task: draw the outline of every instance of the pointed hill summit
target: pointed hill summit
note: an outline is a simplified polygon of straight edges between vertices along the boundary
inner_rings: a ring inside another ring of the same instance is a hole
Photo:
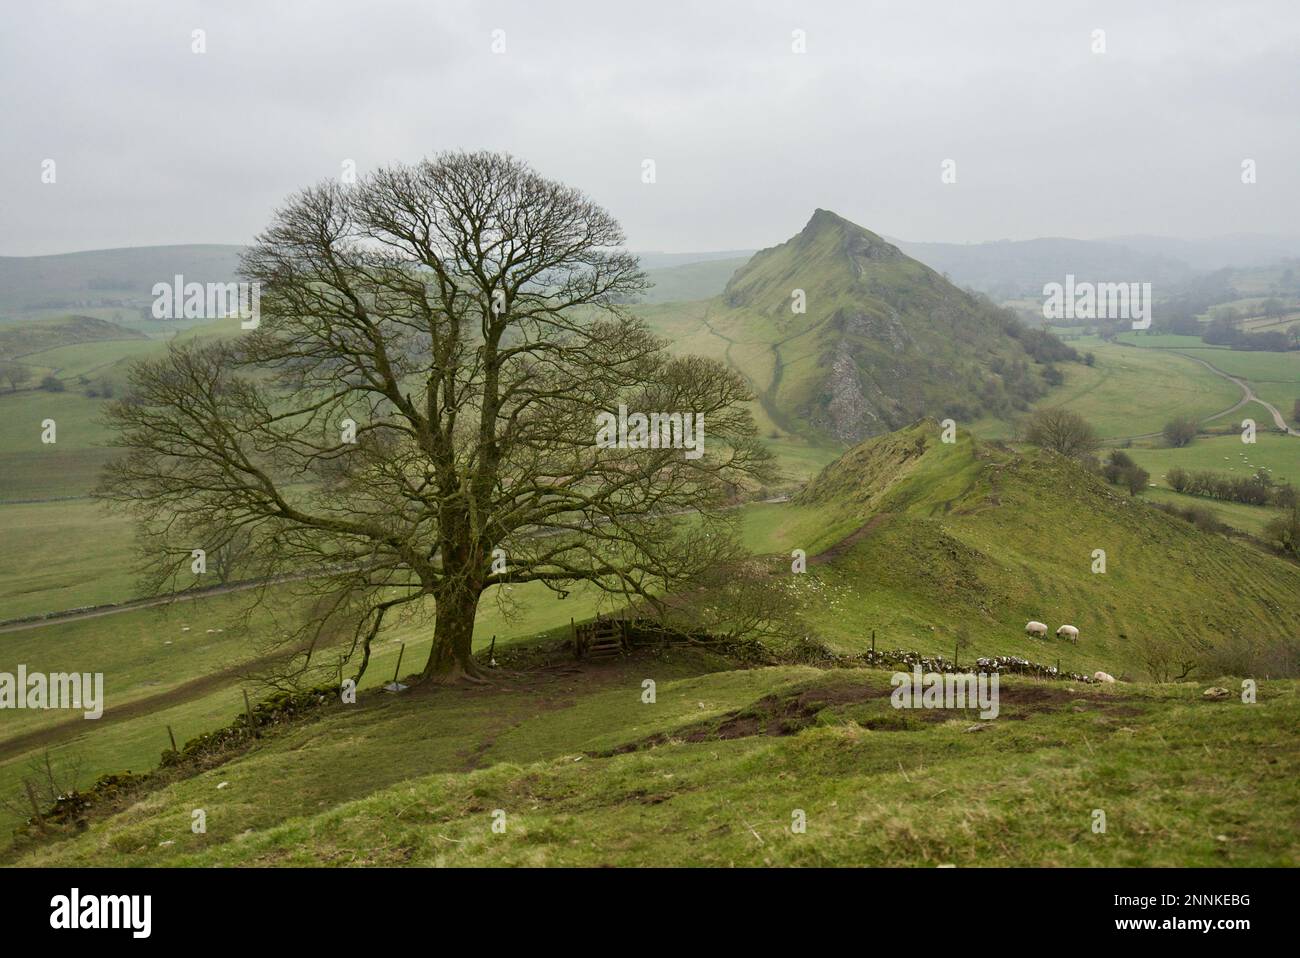
[[[782,244],[758,252],[732,276],[723,293],[698,311],[700,330],[684,348],[713,353],[721,339],[726,359],[749,378],[771,423],[786,432],[849,443],[904,427],[925,415],[967,422],[984,416],[1007,417],[1025,409],[1049,389],[1044,373],[1049,363],[1077,358],[1072,350],[1046,332],[1028,329],[1011,313],[957,287],[876,234],[829,211],[818,208],[801,232]],[[672,337],[682,343],[682,326],[676,326]]]

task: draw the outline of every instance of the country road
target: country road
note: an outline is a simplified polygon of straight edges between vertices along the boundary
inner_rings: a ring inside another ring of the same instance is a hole
[[[1252,402],[1258,403],[1269,411],[1277,428],[1283,430],[1290,436],[1300,437],[1300,431],[1288,425],[1284,416],[1276,407],[1256,395],[1248,381],[1226,372],[1203,359],[1169,347],[1133,347],[1147,349],[1162,349],[1176,354],[1202,365],[1215,374],[1233,383],[1242,391],[1241,397],[1234,405],[1201,420],[1203,425],[1229,415]],[[1162,436],[1161,432],[1143,434],[1119,438],[1110,441],[1123,441],[1156,438]]]
[[[1225,372],[1207,361],[1177,350],[1172,351],[1201,364],[1214,373],[1236,384],[1243,392],[1243,397],[1236,406],[1209,419],[1214,419],[1226,415],[1250,402],[1255,402],[1267,409],[1273,418],[1275,426],[1290,435],[1300,437],[1300,431],[1288,425],[1284,416],[1276,407],[1256,395],[1249,381]]]

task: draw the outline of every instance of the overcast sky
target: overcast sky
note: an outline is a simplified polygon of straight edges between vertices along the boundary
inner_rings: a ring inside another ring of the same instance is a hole
[[[508,149],[546,173],[584,189],[621,219],[634,249],[679,251],[763,247],[796,233],[816,207],[828,208],[880,233],[911,240],[967,241],[1145,233],[1192,237],[1239,232],[1300,233],[1300,5],[1295,2],[990,3],[738,2],[487,2],[351,0],[168,0],[156,2],[6,2],[0,24],[0,255],[23,255],[108,247],[198,242],[247,243],[286,194],[356,163],[358,171],[456,148]],[[1256,161],[1257,183],[1241,183],[1245,159]],[[956,183],[941,183],[942,162],[955,160]],[[191,52],[195,29],[205,30],[206,53]],[[655,161],[656,183],[641,182],[645,159]],[[806,54],[792,52],[795,30],[805,31]],[[53,159],[55,183],[42,183],[43,161]],[[1104,30],[1105,53],[1092,53],[1094,30]],[[505,52],[492,52],[496,30],[504,31]]]

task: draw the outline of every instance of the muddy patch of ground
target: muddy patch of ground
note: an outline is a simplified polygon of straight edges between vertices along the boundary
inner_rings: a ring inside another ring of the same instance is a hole
[[[892,689],[864,685],[836,684],[794,692],[764,696],[751,705],[724,715],[720,718],[692,724],[671,732],[660,733],[601,752],[589,753],[594,757],[604,757],[638,751],[671,741],[699,743],[762,736],[778,737],[792,735],[814,724],[819,713],[828,708],[851,705],[889,696]]]
[[[593,757],[608,757],[647,749],[669,742],[701,743],[759,736],[779,737],[793,735],[817,723],[819,714],[827,709],[851,706],[890,696],[893,688],[862,684],[839,684],[765,696],[751,705],[711,720],[694,723],[670,732],[662,732],[604,751],[587,753]],[[1085,689],[1024,683],[1018,683],[999,687],[999,720],[1025,721],[1036,715],[1070,709],[1106,720],[1143,715],[1145,710],[1132,704],[1133,700]],[[919,709],[895,710],[850,720],[871,731],[906,732],[958,718],[974,718],[979,710]]]

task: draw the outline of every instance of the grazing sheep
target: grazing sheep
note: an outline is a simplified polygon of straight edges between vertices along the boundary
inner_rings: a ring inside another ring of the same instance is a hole
[[[1072,642],[1077,644],[1079,631],[1076,627],[1068,624],[1064,624],[1057,629],[1056,636],[1065,638]]]
[[[1099,682],[1106,683],[1116,683],[1114,677],[1107,673],[1102,671],[1096,671],[1094,674],[1094,679]]]
[[[1029,621],[1025,627],[1025,633],[1028,635],[1045,638],[1048,632],[1048,627],[1043,623],[1036,621]]]

